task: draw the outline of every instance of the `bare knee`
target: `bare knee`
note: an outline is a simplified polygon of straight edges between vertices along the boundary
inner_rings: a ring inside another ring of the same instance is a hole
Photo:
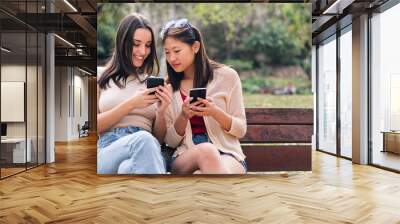
[[[198,145],[196,145],[196,146],[198,157],[200,160],[204,161],[204,160],[209,162],[219,160],[220,155],[217,148],[212,144],[210,143],[202,143]]]
[[[229,171],[225,166],[222,160],[222,158],[218,150],[215,145],[208,143],[204,143],[197,145],[198,161],[198,162],[201,173],[208,174],[224,174],[229,173]]]

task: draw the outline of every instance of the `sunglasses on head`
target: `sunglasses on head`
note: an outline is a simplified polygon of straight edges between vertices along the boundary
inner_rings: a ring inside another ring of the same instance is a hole
[[[167,30],[171,28],[180,28],[189,27],[187,28],[191,29],[191,27],[186,18],[181,18],[183,19],[176,20],[172,20],[166,23],[163,27],[160,33],[161,38],[164,38],[164,36]]]

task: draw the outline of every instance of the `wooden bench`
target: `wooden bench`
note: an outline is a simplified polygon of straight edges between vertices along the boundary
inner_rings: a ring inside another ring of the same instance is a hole
[[[311,171],[311,138],[313,131],[313,109],[278,108],[274,109],[258,108],[246,108],[247,130],[245,137],[240,140],[246,159],[249,172],[284,171]],[[167,161],[170,161],[174,150],[163,145],[162,150],[163,155]]]
[[[264,108],[246,108],[247,130],[245,137],[240,140],[245,155],[247,156],[246,160],[248,167],[248,171],[252,172],[257,171],[311,171],[311,141],[313,130],[313,109],[279,108],[270,109]]]

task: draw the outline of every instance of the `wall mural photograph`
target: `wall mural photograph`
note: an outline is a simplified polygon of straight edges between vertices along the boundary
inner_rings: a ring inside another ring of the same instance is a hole
[[[268,171],[278,169],[286,163],[291,164],[295,160],[302,165],[290,169],[310,170],[311,160],[298,161],[311,155],[312,114],[313,98],[311,91],[311,33],[309,5],[303,4],[230,3],[204,4],[104,3],[98,5],[98,23],[97,44],[99,99],[97,172],[101,174],[239,174],[255,171]],[[265,122],[260,126],[252,125],[261,122],[252,115],[267,110],[272,113],[272,108],[276,108],[276,122],[290,123],[281,119],[278,114],[296,114],[300,109],[305,115],[303,119],[308,120],[308,126],[277,127]],[[259,153],[289,142],[299,150],[297,154],[280,150],[275,167],[268,167],[269,161],[262,161],[266,156],[260,157]],[[257,151],[247,148],[246,143],[264,143]]]

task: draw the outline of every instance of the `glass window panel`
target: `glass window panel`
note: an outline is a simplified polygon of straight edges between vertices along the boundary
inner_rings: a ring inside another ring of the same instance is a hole
[[[340,40],[340,98],[340,109],[341,131],[341,148],[341,155],[350,158],[352,157],[352,34],[351,30],[341,35]]]
[[[43,33],[39,33],[38,57],[39,58],[38,69],[38,76],[37,80],[38,82],[38,113],[38,164],[42,164],[45,163],[45,62],[46,58],[45,45],[45,36]]]
[[[371,102],[372,130],[372,163],[393,169],[400,170],[400,134],[393,133],[395,137],[390,133],[385,135],[393,137],[385,139],[383,132],[400,131],[400,119],[399,102],[400,88],[399,84],[400,76],[400,64],[398,60],[398,54],[400,51],[400,46],[398,41],[400,38],[400,30],[395,28],[400,20],[400,4],[399,4],[382,13],[374,15],[371,20],[372,30],[372,56],[372,70],[371,85],[372,97]]]
[[[29,142],[27,145],[26,136],[25,103],[26,77],[27,68],[26,63],[26,31],[20,27],[15,27],[2,22],[1,37],[0,43],[2,48],[1,53],[1,104],[0,109],[2,114],[1,122],[6,125],[6,133],[1,141],[1,176],[2,178],[25,170],[26,162],[30,157]],[[12,23],[14,19],[5,14],[0,12],[0,18],[6,19]],[[24,3],[21,1],[19,7],[24,7]],[[6,100],[11,98],[14,100]]]
[[[18,172],[23,171],[28,167],[32,167],[45,162],[45,102],[45,76],[44,72],[45,58],[45,35],[34,28],[22,22],[27,18],[38,18],[34,14],[44,12],[45,1],[30,1],[20,0],[12,1],[5,0],[0,2],[0,7],[11,14],[6,14],[0,11],[1,33],[0,43],[2,47],[0,65],[1,65],[2,101],[1,112],[7,114],[11,114],[18,119],[11,120],[5,116],[2,117],[2,123],[6,125],[6,129],[7,133],[3,136],[0,155],[1,178],[5,177]],[[13,106],[20,109],[12,109],[8,106],[3,106],[7,102],[2,98],[6,96],[8,100],[13,99]]]
[[[27,43],[28,54],[27,69],[27,83],[26,81],[27,89],[26,99],[27,103],[27,141],[29,145],[31,153],[29,154],[30,156],[28,164],[27,163],[28,167],[32,167],[37,165],[37,149],[38,151],[37,142],[37,121],[38,123],[37,114],[38,116],[37,109],[38,99],[37,92],[38,91],[37,84],[37,79],[38,69],[37,65],[38,61],[38,37],[36,32],[28,32],[27,35],[28,40]]]
[[[336,153],[336,41],[334,36],[331,41],[328,42],[319,46],[318,51],[318,92],[319,96],[318,113],[319,118],[318,121],[318,149],[332,153]]]

